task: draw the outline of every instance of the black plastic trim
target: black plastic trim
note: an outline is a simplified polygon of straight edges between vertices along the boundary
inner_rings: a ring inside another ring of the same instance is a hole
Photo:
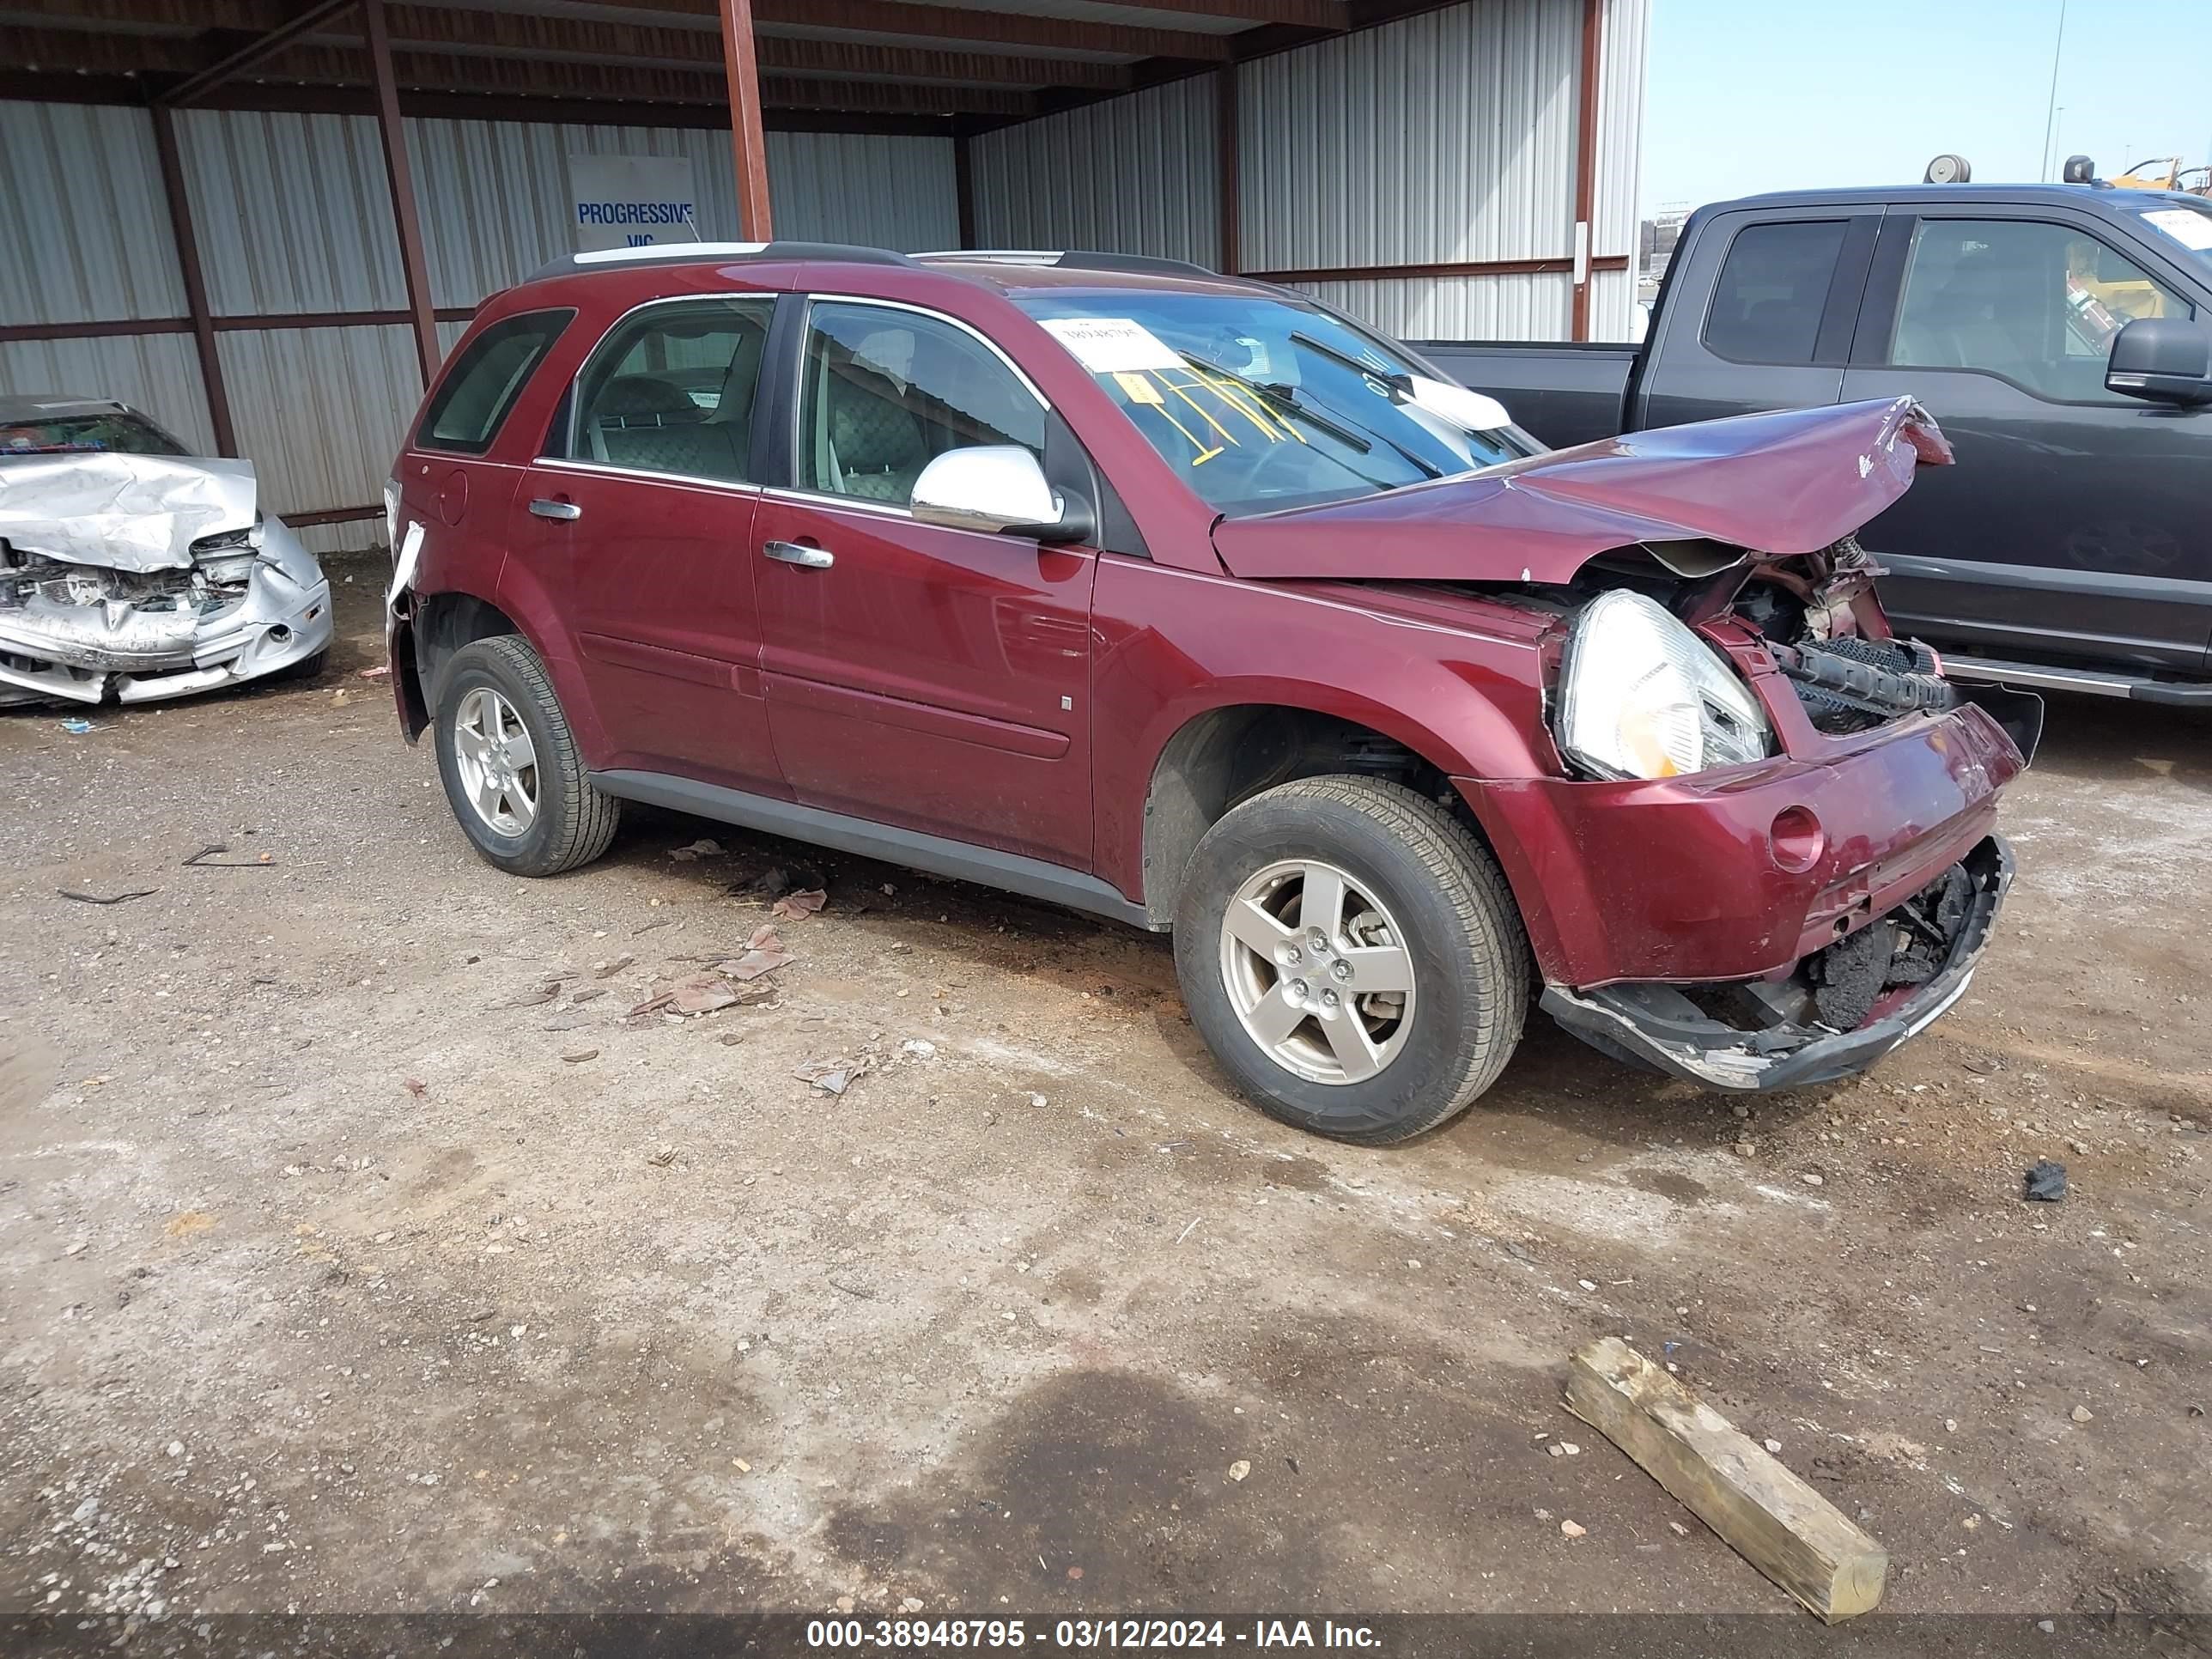
[[[1829,1082],[1860,1071],[1921,1031],[1962,997],[1985,948],[2016,868],[2008,842],[1992,836],[1970,852],[1964,861],[1981,883],[1974,910],[1955,939],[1944,968],[1892,1014],[1852,1031],[1833,1032],[1814,1025],[1783,1025],[1754,1034],[1705,1018],[1668,1018],[1638,1004],[1632,985],[1578,992],[1562,986],[1547,986],[1540,1005],[1564,1028],[1602,1050],[1624,1049],[1668,1074],[1723,1092],[1767,1092]]]
[[[637,770],[592,772],[590,782],[606,793],[857,854],[1057,904],[1152,930],[1148,911],[1094,875],[1038,860],[669,775]]]

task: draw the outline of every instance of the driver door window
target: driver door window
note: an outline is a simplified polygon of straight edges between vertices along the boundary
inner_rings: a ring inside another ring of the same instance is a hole
[[[1977,370],[1995,374],[2045,400],[2081,403],[2127,403],[2103,388],[2106,360],[2118,330],[2137,316],[2189,317],[2189,304],[2094,236],[2067,225],[2032,221],[1925,219],[1916,230],[1896,322],[1891,359],[1893,366]]]
[[[996,354],[960,327],[921,314],[860,304],[817,303],[811,308],[805,344],[799,441],[799,483],[803,489],[904,507],[910,503],[915,482],[929,461],[952,448],[1017,444],[1043,459],[1047,415],[1037,398]]]

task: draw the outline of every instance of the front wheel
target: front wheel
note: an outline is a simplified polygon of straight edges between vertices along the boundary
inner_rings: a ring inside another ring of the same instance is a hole
[[[1496,1079],[1516,1045],[1525,1021],[1529,986],[1525,933],[1500,871],[1469,830],[1440,805],[1400,785],[1346,775],[1293,781],[1250,799],[1224,816],[1199,842],[1186,875],[1175,924],[1177,972],[1193,1020],[1224,1070],[1267,1112],[1298,1127],[1356,1143],[1386,1144],[1413,1137],[1457,1115]]]
[[[507,872],[535,878],[559,873],[599,858],[614,837],[621,802],[593,787],[543,663],[527,641],[510,635],[474,641],[454,653],[440,678],[434,720],[435,744],[441,780],[456,819],[483,859]]]

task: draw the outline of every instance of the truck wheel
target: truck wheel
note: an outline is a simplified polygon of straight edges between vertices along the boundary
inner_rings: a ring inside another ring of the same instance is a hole
[[[509,873],[533,877],[554,875],[587,863],[605,851],[619,822],[620,801],[593,788],[542,662],[528,642],[512,635],[471,641],[453,654],[441,676],[434,720],[435,746],[441,775],[453,812],[484,860]]]
[[[1358,1144],[1387,1144],[1413,1137],[1455,1116],[1494,1081],[1518,1042],[1526,1015],[1529,984],[1524,930],[1500,871],[1474,835],[1441,806],[1401,785],[1345,775],[1296,781],[1252,798],[1221,817],[1198,842],[1180,896],[1174,937],[1179,979],[1193,1019],[1215,1056],[1242,1090],[1270,1114],[1298,1127]]]

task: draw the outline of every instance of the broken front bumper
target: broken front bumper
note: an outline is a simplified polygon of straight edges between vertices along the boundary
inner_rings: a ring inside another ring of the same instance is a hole
[[[333,634],[330,587],[315,561],[280,522],[266,525],[264,545],[241,599],[214,612],[45,603],[0,609],[0,707],[47,701],[100,704],[112,690],[119,703],[149,702],[194,694],[275,673],[325,649]]]
[[[1604,1052],[1642,1060],[1667,1073],[1719,1090],[1742,1092],[1769,1091],[1827,1082],[1859,1072],[1933,1023],[1965,995],[2015,869],[2008,843],[1991,835],[1960,860],[1972,893],[1936,972],[1922,982],[1883,992],[1863,1023],[1842,1030],[1786,1012],[1792,1000],[1802,1005],[1812,995],[1803,984],[1810,957],[1778,990],[1741,985],[1705,987],[1627,982],[1583,991],[1547,985],[1540,1004],[1561,1025]],[[1722,1018],[1715,1006],[1726,1005],[1735,1019]],[[1759,1010],[1773,1017],[1758,1022]]]

